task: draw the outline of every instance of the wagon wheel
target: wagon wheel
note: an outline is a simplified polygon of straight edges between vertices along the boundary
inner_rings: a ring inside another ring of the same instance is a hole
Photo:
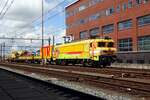
[[[56,65],[60,65],[60,61],[58,60],[55,61]]]
[[[68,65],[67,60],[62,60],[61,63],[61,65],[66,66],[64,65]]]
[[[85,61],[83,61],[81,62],[82,66],[83,67],[87,67],[88,65],[89,64]]]

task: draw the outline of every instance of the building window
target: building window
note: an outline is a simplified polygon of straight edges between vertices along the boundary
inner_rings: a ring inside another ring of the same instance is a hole
[[[69,28],[69,24],[66,24],[66,28],[68,29]]]
[[[100,11],[100,16],[106,16],[106,12],[107,11],[104,10]]]
[[[126,20],[128,21],[123,21],[118,23],[118,29],[120,30],[127,29],[132,27],[132,20]]]
[[[69,17],[69,12],[66,12],[66,18]]]
[[[106,9],[106,14],[107,16],[113,14],[115,11],[113,6],[112,8],[110,8]]]
[[[141,26],[150,24],[150,15],[148,15],[140,17],[136,20],[138,20],[138,26]]]
[[[97,37],[99,33],[99,28],[97,26],[96,28],[90,29],[90,36],[93,37]]]
[[[136,0],[136,4],[141,4],[142,2],[142,0]]]
[[[119,4],[116,9],[116,12],[120,12],[121,9]]]
[[[133,63],[133,60],[131,59],[129,59],[125,62],[129,63]]]
[[[80,4],[79,11],[81,11],[87,8],[88,7],[84,4],[82,4],[81,6]]]
[[[99,18],[100,18],[100,13],[96,13],[96,14],[90,16],[89,18],[90,22],[91,20],[95,20]]]
[[[129,0],[128,4],[128,8],[131,8],[133,6],[133,2],[130,0]]]
[[[78,7],[77,9],[76,7],[73,12],[74,14],[74,15],[78,13],[79,11]]]
[[[88,22],[88,18],[84,18],[86,19],[81,19],[79,20],[79,24],[84,24]]]
[[[125,10],[127,9],[127,6],[125,2],[122,7],[124,11]]]
[[[123,63],[123,60],[121,59],[117,59],[118,64],[119,63]]]
[[[103,0],[90,0],[89,2],[89,6],[91,6],[95,5],[100,2],[105,1]]]
[[[150,1],[150,0],[144,0],[143,2],[144,4]]]
[[[85,22],[84,18],[83,20],[82,18],[80,21],[80,24],[84,24]]]
[[[103,33],[110,33],[114,31],[114,24],[108,24],[110,25],[103,26],[102,29]]]
[[[121,51],[132,51],[132,39],[130,38],[126,39],[120,39],[118,45],[118,50]]]
[[[136,61],[138,62],[136,63],[140,64],[144,64],[144,60],[141,59]]]
[[[80,33],[80,39],[87,39],[88,37],[88,32],[87,31],[83,31],[81,32]]]
[[[71,12],[66,12],[66,18],[67,18],[74,15],[73,11],[69,11]]]
[[[143,37],[139,37],[138,40],[138,50],[150,50],[150,36],[147,36]]]

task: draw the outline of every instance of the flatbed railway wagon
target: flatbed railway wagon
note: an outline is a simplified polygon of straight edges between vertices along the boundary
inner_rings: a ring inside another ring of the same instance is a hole
[[[39,51],[40,51],[39,54],[35,55],[34,54],[32,55],[27,55],[19,56],[18,59],[19,61],[29,63],[35,63],[39,64],[42,63],[42,46]],[[52,53],[51,49],[52,51],[52,46],[51,46],[47,45],[49,46],[44,46],[43,49],[43,57],[45,64],[49,64],[52,58]]]

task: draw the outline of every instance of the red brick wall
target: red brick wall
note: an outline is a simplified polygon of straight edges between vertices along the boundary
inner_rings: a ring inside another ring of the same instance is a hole
[[[139,17],[145,15],[150,14],[150,2],[146,4],[135,5],[134,4],[132,8],[127,8],[124,12],[121,6],[121,11],[118,13],[116,12],[109,16],[102,17],[97,20],[91,21],[84,24],[73,27],[66,30],[67,34],[65,35],[73,34],[73,35],[76,41],[77,40],[79,39],[79,33],[82,31],[89,30],[95,27],[99,27],[100,28],[100,32],[99,36],[109,36],[113,38],[116,42],[116,47],[118,39],[122,39],[130,37],[131,39],[132,37],[133,45],[133,50],[136,51],[137,49],[137,37],[139,36],[143,36],[150,35],[150,25],[147,25],[140,27],[137,25],[137,17]],[[104,10],[113,6],[115,9],[116,10],[117,5],[118,5],[122,5],[125,1],[127,5],[128,0],[104,0],[104,2],[99,3],[95,5],[85,9],[85,10],[78,12],[76,15],[66,18],[66,24],[71,24],[78,20],[82,18],[86,18],[86,17],[91,15],[102,10]],[[132,19],[132,27],[129,29],[127,29],[119,31],[117,28],[117,23],[121,21],[128,20],[128,19]],[[113,33],[106,34],[102,34],[102,26],[107,25],[109,24],[114,24],[115,28]],[[66,12],[71,11],[76,8],[80,6],[83,3],[89,1],[87,0],[79,0],[79,1],[73,4],[66,8]]]

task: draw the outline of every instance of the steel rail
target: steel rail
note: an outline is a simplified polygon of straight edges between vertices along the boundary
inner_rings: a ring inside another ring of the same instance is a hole
[[[96,86],[101,88],[114,89],[112,90],[116,89],[116,91],[119,91],[134,95],[150,96],[150,83],[135,81],[137,80],[132,80],[116,78],[113,77],[101,76],[100,75],[98,76],[86,74],[81,73],[83,72],[77,73],[69,71],[55,70],[45,68],[33,67],[25,65],[8,64],[1,64],[4,66],[10,66],[8,67],[13,68],[30,72],[35,73],[39,73],[45,75],[47,75],[51,77],[55,77],[65,79],[69,81],[82,82],[80,83],[90,84],[94,86]]]

